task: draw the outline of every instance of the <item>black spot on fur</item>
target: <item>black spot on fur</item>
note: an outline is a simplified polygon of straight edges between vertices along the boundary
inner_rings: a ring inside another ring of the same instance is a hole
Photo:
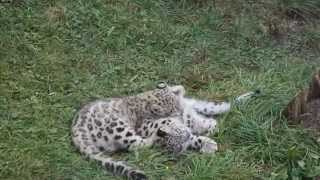
[[[109,127],[106,127],[106,131],[110,134],[113,134],[113,129]]]
[[[81,137],[82,140],[88,140],[88,136],[87,138],[86,134],[82,134]]]
[[[119,127],[115,129],[118,131],[116,132],[120,132],[119,133],[125,130],[124,129],[123,127]]]
[[[196,146],[198,147],[190,147],[190,150],[197,151],[201,150],[200,149],[200,147]]]
[[[110,122],[111,121],[107,118],[104,118],[105,123],[109,124]]]
[[[143,130],[145,130],[149,127],[145,126],[144,125]]]
[[[153,127],[153,123],[151,123],[150,127],[152,128]]]
[[[105,151],[104,147],[100,146],[99,149],[99,151],[103,152],[104,151]]]
[[[109,170],[109,171],[114,172],[114,164],[112,163],[106,163],[105,167]]]
[[[82,115],[79,117],[83,120],[87,118],[87,116],[86,115]]]
[[[114,166],[113,162],[110,166],[110,171],[113,172],[114,172]]]
[[[158,110],[160,109],[156,108],[152,110],[151,111],[152,114],[156,114],[156,113],[160,111]]]
[[[146,175],[141,172],[133,171],[129,173],[129,177],[131,177],[128,179],[137,180],[147,180],[147,179]]]
[[[83,127],[85,123],[85,119],[81,119],[79,126],[82,127]]]
[[[92,131],[93,130],[93,126],[90,124],[88,124],[87,127],[89,131]]]
[[[191,121],[189,120],[187,120],[187,127],[190,127],[191,125]]]
[[[94,121],[97,126],[101,126],[102,124],[100,120],[96,119]]]
[[[201,138],[200,140],[199,138],[198,141],[201,145],[202,141]]]
[[[122,165],[118,165],[116,168],[116,170],[117,174],[121,174],[123,172],[124,168]]]
[[[165,120],[161,122],[161,124],[165,124],[166,122],[166,120]]]
[[[195,141],[195,146],[198,147],[199,145],[197,141]]]
[[[110,127],[114,127],[118,125],[117,124],[116,122],[112,122],[110,125]]]
[[[158,124],[156,122],[154,128],[158,128]]]
[[[107,142],[109,140],[107,136],[104,136],[104,140]]]
[[[157,132],[157,136],[161,137],[165,137],[167,134],[167,133],[159,129]]]
[[[80,128],[77,130],[83,133],[86,133],[88,131],[84,130],[86,129]]]
[[[119,122],[120,125],[124,125],[124,122],[120,121]]]
[[[123,140],[123,143],[126,144],[128,143],[128,140],[124,139],[126,140]]]
[[[91,134],[91,139],[92,137],[93,142],[96,142],[96,138],[94,134]]]
[[[130,141],[131,144],[137,141],[135,140],[137,139],[134,139]]]
[[[117,135],[113,138],[116,140],[118,140],[122,138],[122,136],[118,135]]]
[[[99,133],[98,131],[97,136],[99,139],[102,137],[102,133],[100,132]]]
[[[148,130],[145,131],[145,136],[148,136],[149,134]]]
[[[108,170],[112,169],[111,168],[111,164],[107,162],[105,164],[105,168]]]
[[[132,136],[133,134],[133,133],[129,131],[126,133],[126,137]]]
[[[127,175],[128,173],[128,169],[123,169],[125,170],[121,173],[124,175]]]

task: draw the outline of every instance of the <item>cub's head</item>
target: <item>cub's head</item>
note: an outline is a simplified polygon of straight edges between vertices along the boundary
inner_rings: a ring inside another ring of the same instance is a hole
[[[165,83],[158,83],[157,88],[153,90],[146,93],[147,100],[148,102],[147,106],[147,110],[155,117],[166,117],[175,114],[180,113],[181,107],[181,100],[184,96],[185,95],[185,91],[184,87],[180,85],[176,86],[170,86]]]
[[[165,146],[168,151],[174,153],[174,154],[178,154],[186,150],[187,149],[187,145],[190,140],[192,136],[191,130],[184,125],[183,125],[179,119],[175,119],[171,118],[170,119],[164,120],[161,127],[159,128],[157,132],[157,136],[161,139],[162,145]]]

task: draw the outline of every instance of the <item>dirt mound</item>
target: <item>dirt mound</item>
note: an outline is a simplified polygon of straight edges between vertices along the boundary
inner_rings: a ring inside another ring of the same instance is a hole
[[[291,101],[283,112],[284,116],[287,117],[289,124],[298,125],[298,124],[312,131],[315,135],[319,136],[320,134],[320,69],[312,78],[312,80],[310,84],[310,87],[302,91],[296,95],[292,101]]]

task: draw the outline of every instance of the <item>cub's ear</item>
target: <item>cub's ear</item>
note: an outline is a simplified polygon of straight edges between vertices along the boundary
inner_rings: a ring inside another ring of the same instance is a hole
[[[168,135],[168,133],[160,128],[159,128],[157,132],[157,136],[162,137],[162,138]]]
[[[159,82],[157,85],[158,90],[159,89],[163,89],[168,87],[167,83],[162,81],[163,82]]]
[[[172,131],[170,127],[168,126],[163,126],[159,128],[157,132],[157,135],[160,137],[165,137],[173,133],[172,132]]]
[[[184,96],[185,94],[185,88],[181,85],[177,85],[179,86],[173,86],[171,87],[171,91],[175,94],[179,96]]]

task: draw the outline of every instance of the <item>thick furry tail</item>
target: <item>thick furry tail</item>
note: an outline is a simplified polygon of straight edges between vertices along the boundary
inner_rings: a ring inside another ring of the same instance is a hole
[[[262,93],[261,92],[260,90],[254,90],[256,91],[252,91],[241,95],[236,98],[235,99],[235,103],[240,103],[248,100],[249,99],[258,95]]]
[[[102,152],[95,146],[89,142],[84,140],[85,138],[86,140],[88,135],[84,134],[78,134],[78,130],[74,129],[73,128],[72,141],[74,145],[80,152],[83,155],[87,158],[90,159],[97,161],[105,170],[111,173],[115,176],[121,176],[125,177],[129,180],[146,180],[148,179],[145,174],[141,171],[134,168],[128,165],[124,162],[122,161],[118,161],[113,159]]]
[[[198,100],[190,98],[184,98],[182,102],[182,105],[185,107],[190,107],[199,113],[208,116],[212,116],[228,112],[229,111],[230,111],[232,104],[232,102],[222,102],[206,101]],[[235,99],[233,103],[237,104],[246,101],[252,97],[256,96],[261,93],[260,92],[258,89],[257,91],[251,92],[246,93],[241,95],[236,98]]]
[[[133,168],[122,161],[116,161],[109,157],[106,157],[103,153],[99,153],[97,154],[88,156],[91,158],[89,159],[93,159],[99,162],[103,168],[104,168],[109,172],[116,176],[121,176],[125,177],[129,180],[146,180],[148,179],[144,172]]]

